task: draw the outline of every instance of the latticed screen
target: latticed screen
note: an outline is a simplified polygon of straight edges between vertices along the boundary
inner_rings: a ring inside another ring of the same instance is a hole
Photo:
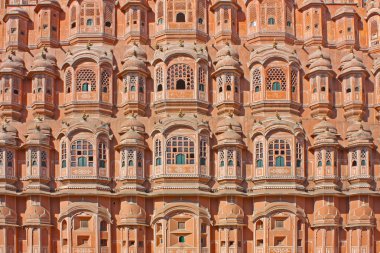
[[[93,167],[94,163],[94,159],[93,152],[94,154],[93,146],[91,143],[85,140],[76,140],[71,146],[71,167]]]
[[[168,22],[172,22],[176,20],[176,15],[179,13],[183,13],[185,16],[185,22],[192,22],[193,20],[192,0],[168,0],[167,2],[168,16]]]
[[[167,164],[194,164],[195,162],[194,142],[190,139],[187,137],[178,136],[170,138],[167,142],[166,151],[166,160]]]
[[[271,67],[273,68],[269,68],[266,72],[266,84],[267,90],[272,91],[286,91],[286,87],[287,85],[286,80],[286,76],[284,72],[281,68],[277,67]]]
[[[261,74],[259,69],[254,69],[252,73],[252,86],[254,91],[257,92],[261,91]]]
[[[200,144],[200,165],[206,165],[207,153],[207,140],[203,139],[201,139]]]
[[[301,167],[302,163],[302,154],[303,156],[302,144],[298,142],[296,144],[296,162],[297,167]]]
[[[61,144],[61,166],[62,168],[66,168],[67,164],[66,165],[67,161],[67,156],[66,143],[64,140]]]
[[[285,140],[278,139],[270,142],[268,150],[269,157],[269,166],[274,166],[278,167],[287,166],[291,166],[291,152],[289,143]]]
[[[162,149],[161,140],[158,140],[158,138],[155,142],[155,151],[156,165],[161,165],[162,163],[161,156],[162,158]]]
[[[96,75],[94,71],[90,69],[80,69],[77,73],[76,81],[76,85],[77,91],[89,91],[91,88],[91,91],[96,91]]]
[[[194,74],[193,70],[189,65],[185,64],[176,64],[171,66],[168,70],[167,81],[167,88],[168,90],[172,90],[177,89],[180,82],[184,82],[185,88],[186,89],[191,90],[189,89],[194,89]]]
[[[261,142],[257,142],[255,147],[256,163],[256,167],[260,168],[263,167],[263,143]]]
[[[109,91],[109,87],[110,81],[111,76],[109,72],[105,70],[104,69],[101,75],[101,82],[102,92],[107,92]]]
[[[107,155],[106,152],[106,144],[104,142],[100,142],[98,145],[98,150],[99,166],[101,168],[105,168],[106,166]]]
[[[86,2],[88,3],[83,3],[81,7],[81,25],[93,26],[94,25],[99,26],[100,24],[100,12],[98,4],[92,3]]]
[[[297,85],[298,81],[298,71],[296,70],[292,70],[291,73],[291,78],[292,92],[295,92],[296,90]]]

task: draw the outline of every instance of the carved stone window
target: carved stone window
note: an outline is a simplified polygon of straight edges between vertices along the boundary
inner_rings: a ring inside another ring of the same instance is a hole
[[[69,69],[69,71],[67,71],[65,78],[65,89],[66,93],[71,93],[72,81],[72,73]]]
[[[171,138],[167,141],[166,150],[167,150],[166,155],[166,160],[167,164],[179,164],[177,165],[186,164],[195,164],[195,152],[194,147],[195,147],[194,143],[190,138],[181,136],[176,136]]]
[[[71,145],[71,167],[93,167],[94,163],[94,154],[93,145],[89,142],[85,140],[76,140],[78,141],[74,141]]]
[[[201,139],[200,144],[200,165],[206,165],[207,153],[207,140],[203,139]]]
[[[185,89],[190,90],[194,89],[194,72],[192,68],[189,65],[185,64],[176,64],[169,67],[168,72],[167,79],[168,77],[167,84],[167,88],[168,90],[181,89]]]
[[[255,69],[254,71],[253,69],[252,76],[252,87],[254,92],[260,92],[261,90],[261,86],[262,82],[261,77],[261,73],[259,69]]]
[[[67,156],[66,143],[64,140],[61,144],[61,166],[62,168],[66,168],[67,164]]]
[[[268,150],[269,160],[269,166],[271,167],[273,166],[278,167],[291,166],[291,151],[289,143],[285,140],[279,139],[278,139],[271,141],[269,144]]]
[[[86,92],[91,90],[92,91],[96,91],[96,75],[94,71],[90,69],[81,69],[77,72],[76,83],[76,87],[77,91],[82,92]]]
[[[99,168],[106,168],[107,155],[106,150],[106,143],[104,142],[100,142],[98,145],[98,152],[99,164]]]
[[[263,162],[264,164],[263,160],[264,156],[263,155],[264,151],[263,153],[263,143],[261,142],[257,142],[255,146],[256,163],[256,167],[258,168],[262,168],[263,166]]]
[[[101,82],[102,92],[107,93],[109,90],[109,86],[111,78],[111,74],[106,70],[103,70],[101,76]]]
[[[272,91],[286,91],[287,82],[286,81],[286,76],[284,72],[281,68],[277,67],[271,67],[273,68],[269,68],[266,72],[266,82],[267,90]]]
[[[155,163],[157,166],[162,165],[162,149],[161,140],[158,140],[158,138],[155,142]]]

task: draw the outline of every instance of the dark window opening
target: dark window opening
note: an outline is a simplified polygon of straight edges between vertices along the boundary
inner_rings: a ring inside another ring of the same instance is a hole
[[[180,79],[176,82],[176,89],[178,90],[182,90],[186,89],[186,85],[184,80]]]
[[[163,86],[160,84],[157,86],[157,90],[158,92],[163,90]]]
[[[185,22],[185,14],[180,12],[180,14],[179,12],[176,16],[176,22]]]
[[[105,23],[106,28],[107,27],[111,27],[111,23],[112,22],[108,21],[106,22]]]

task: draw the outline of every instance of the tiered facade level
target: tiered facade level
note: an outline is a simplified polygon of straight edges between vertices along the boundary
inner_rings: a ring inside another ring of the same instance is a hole
[[[380,0],[370,0],[85,0],[0,0],[0,253],[371,253],[380,252],[380,154],[378,150],[380,131]]]

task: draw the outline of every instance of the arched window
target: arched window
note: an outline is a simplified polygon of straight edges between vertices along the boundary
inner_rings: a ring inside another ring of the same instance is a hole
[[[375,20],[371,22],[371,33],[370,35],[372,40],[374,40],[378,38],[378,28],[377,21]]]
[[[106,143],[104,142],[100,142],[98,145],[98,152],[99,164],[99,168],[106,168],[106,162],[107,158],[106,151]]]
[[[366,150],[362,149],[361,152],[361,164],[362,166],[366,166],[367,164],[367,154]]]
[[[229,166],[233,166],[234,164],[234,154],[233,150],[228,150],[227,153],[227,165]]]
[[[181,13],[177,13],[176,18],[176,22],[186,22],[185,15],[186,14],[179,12]]]
[[[7,161],[7,165],[8,167],[12,167],[13,165],[13,158],[14,156],[12,151],[7,151],[7,158],[6,156]]]
[[[66,168],[67,164],[67,156],[66,143],[64,140],[61,144],[61,166],[62,168]]]
[[[278,91],[281,90],[281,86],[279,82],[273,82],[272,86],[272,90],[274,91]]]
[[[162,84],[159,84],[157,87],[157,91],[159,92],[163,90],[163,88]]]
[[[105,221],[101,221],[100,226],[100,231],[107,231],[107,222]]]
[[[128,149],[127,154],[127,159],[128,163],[127,161],[128,166],[134,166],[135,156],[135,150],[131,149]]]
[[[331,166],[332,164],[332,155],[331,151],[326,151],[326,166]]]
[[[111,74],[106,70],[103,70],[101,74],[101,82],[102,92],[107,93],[109,91],[109,87],[111,78]]]
[[[303,152],[301,143],[297,142],[296,145],[296,167],[301,167],[302,163],[302,158]]]
[[[78,141],[74,141],[71,145],[71,167],[93,167],[94,159],[94,154],[93,145],[89,142],[85,140],[76,140]]]
[[[162,153],[161,144],[161,140],[157,139],[155,142],[155,151],[156,165],[161,165],[162,163],[162,158],[161,160]]]
[[[200,144],[199,157],[200,155],[200,165],[206,165],[207,151],[207,141],[205,139],[201,139]]]
[[[47,153],[45,151],[41,151],[41,167],[47,167]]]
[[[82,91],[86,91],[87,93],[88,89],[88,83],[83,83],[82,87]]]
[[[179,236],[179,240],[178,238],[179,243],[185,243],[185,237],[183,236]]]
[[[160,0],[157,4],[157,24],[159,25],[163,24],[163,19],[164,11],[163,2],[161,1]]]
[[[167,149],[166,158],[166,163],[169,164],[195,164],[195,158],[194,147],[195,147],[194,143],[190,138],[181,136],[177,136],[170,138],[167,142],[166,151]]]
[[[160,67],[156,69],[156,77],[155,75],[157,86],[157,91],[162,91],[163,89],[163,71],[162,67]]]
[[[100,9],[98,4],[92,1],[85,1],[87,2],[82,2],[81,6],[80,17],[80,21],[81,25],[82,25],[86,24],[87,28],[91,27],[90,31],[93,31],[95,26],[99,26],[100,24]],[[88,32],[89,31],[85,29],[82,31],[84,31]]]
[[[287,166],[291,166],[291,152],[289,143],[285,140],[279,139],[277,139],[270,142],[268,150],[269,156],[269,165],[270,167],[274,166],[278,167]]]
[[[93,26],[93,19],[87,19],[86,24],[88,26]]]
[[[220,167],[224,167],[225,163],[224,162],[224,152],[225,151],[221,150],[219,152],[219,165]]]
[[[178,81],[177,79],[176,85],[176,89],[178,90],[182,90],[186,89],[186,85],[184,80],[180,79]]]
[[[263,221],[259,220],[256,222],[256,230],[263,230],[264,228]]]
[[[263,143],[261,142],[257,142],[255,146],[256,165],[259,168],[263,167]]]
[[[74,5],[71,9],[71,14],[70,23],[71,29],[75,28],[76,26],[76,20],[77,16],[75,15],[77,15],[76,11],[76,7]]]
[[[170,66],[167,73],[167,88],[168,90],[172,90],[177,89],[178,86],[182,88],[184,84],[185,89],[191,90],[189,89],[194,89],[194,72],[192,68],[189,65],[185,64],[173,64],[175,65]]]
[[[275,19],[272,17],[268,19],[268,24],[270,25],[274,25],[275,23]]]

